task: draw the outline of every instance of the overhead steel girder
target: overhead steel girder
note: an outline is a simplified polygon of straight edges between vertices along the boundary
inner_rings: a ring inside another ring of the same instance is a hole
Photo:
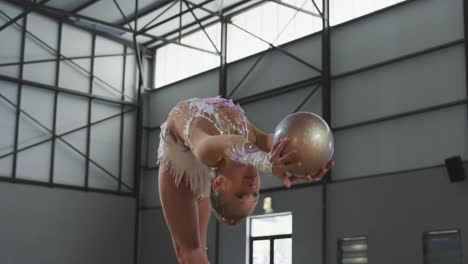
[[[167,7],[166,8],[163,12],[160,13],[148,22],[142,27],[141,28],[142,30],[145,29],[160,17],[163,15],[177,3],[176,1],[173,1],[173,3]]]
[[[52,18],[52,19],[61,21],[65,23],[87,31],[93,33],[97,35],[102,36],[127,46],[133,46],[133,42],[116,36],[112,34],[92,29],[91,28],[76,24],[69,18],[66,16],[82,17],[84,20],[86,17],[76,14],[71,13],[60,9],[56,9],[51,7],[46,7],[42,6],[39,8],[35,9],[35,12],[48,17]],[[19,1],[9,0],[3,0],[9,3],[17,6],[23,8],[26,6]],[[112,24],[103,21],[97,20],[90,18],[87,19],[93,22],[100,23],[106,26],[112,27],[111,26]],[[146,52],[146,49],[142,46],[142,50]],[[114,29],[121,29],[113,26]],[[62,15],[64,12],[68,15]],[[57,11],[50,11],[54,9]],[[107,23],[107,25],[103,24],[104,23]]]
[[[141,34],[159,26],[169,21],[177,18],[186,14],[211,2],[216,1],[214,0],[207,0],[203,2],[194,6],[190,7],[187,9],[181,12],[163,20],[164,21],[159,22],[144,29],[138,31],[138,34]]]
[[[26,6],[24,11],[15,17],[11,19],[3,25],[0,28],[0,32],[9,26],[13,24],[17,21],[21,19],[29,13],[33,11],[38,6],[42,5],[50,1],[51,0],[44,0],[38,3],[34,6],[33,5],[33,0],[30,0]]]
[[[106,84],[106,86],[112,90],[119,92],[117,89],[110,84],[101,78],[92,74],[87,70],[72,60],[68,59],[67,57],[62,54],[61,54],[53,47],[52,47],[46,43],[34,34],[29,31],[21,26],[19,25],[15,25],[23,29],[28,36],[30,36],[42,44],[43,46],[48,48],[51,52],[55,54],[59,54],[60,57],[62,57],[79,69],[88,74],[90,74],[91,77],[96,79],[105,84]],[[7,17],[9,16],[4,13],[4,12],[0,10],[0,13]]]
[[[38,9],[46,12],[51,14],[49,15],[55,16],[62,21],[67,20],[71,21],[69,17],[73,17],[86,20],[97,23],[130,33],[136,35],[137,31],[129,28],[117,26],[111,23],[103,21],[89,17],[77,14],[74,14],[66,12],[62,12],[62,10],[49,7],[43,7]],[[162,41],[168,44],[173,44],[185,47],[190,48],[196,49],[200,51],[218,55],[217,53],[195,47],[185,44],[179,43],[175,41],[171,41],[161,37],[150,34],[144,33],[139,33],[139,35]],[[133,46],[133,41],[132,43],[128,46]],[[73,26],[75,24],[72,22]]]
[[[271,47],[290,57],[304,65],[320,73],[322,72],[322,70],[315,66],[298,57],[283,49],[278,47],[256,35],[239,26],[235,24],[230,21],[229,23],[237,28],[254,37],[266,43]]]
[[[275,3],[289,8],[297,11],[302,12],[306,14],[308,14],[318,18],[322,19],[322,15],[314,13],[304,9],[298,7],[278,0],[268,0]]]
[[[180,0],[182,4],[182,2],[184,2],[186,6],[198,24],[199,26],[203,31],[205,35],[208,39],[218,54],[220,54],[220,52],[213,41],[209,35],[206,31],[204,26],[201,23],[198,18],[193,11],[194,10],[191,10],[189,6],[185,0]]]
[[[265,2],[262,0],[253,4],[242,9],[229,14],[224,18],[228,20],[231,17],[247,10],[255,7]],[[251,0],[243,0],[237,3],[225,8],[222,12],[223,14],[232,10],[244,4],[253,1]],[[161,36],[162,37],[167,38],[172,35],[178,32],[179,28],[169,32]],[[146,47],[153,45],[158,40],[152,40],[145,42],[141,44]],[[204,22],[217,16],[210,15],[199,19],[201,23]],[[198,23],[195,21],[182,27],[181,30],[184,30],[188,28],[192,27]],[[182,33],[182,37],[190,34],[195,32],[199,30],[199,27],[183,34]],[[150,48],[150,49],[154,50],[160,48],[165,43],[159,44]],[[208,23],[204,25],[206,27],[214,24],[219,22],[219,19]]]
[[[129,22],[134,22],[136,18],[140,18],[149,14],[157,10],[167,4],[175,0],[162,0],[160,1],[156,1],[152,4],[138,11],[138,14],[136,13],[133,14],[128,17]],[[126,20],[125,22],[123,19],[115,23],[117,25],[122,26],[126,24]]]
[[[96,3],[100,1],[101,0],[89,0],[89,1],[77,7],[72,10],[71,9],[71,13],[77,13]]]
[[[92,32],[98,35],[104,35],[113,39],[120,42],[124,42],[128,46],[133,47],[134,45],[133,41],[129,41],[112,35],[113,34],[106,34],[102,32],[78,25],[76,25],[70,17],[87,20],[92,22],[97,23],[133,34],[137,33],[134,30],[127,28],[115,25],[111,23],[85,16],[68,12],[65,12],[62,10],[50,7],[45,7],[41,6],[41,7],[37,9],[42,14],[64,22],[84,29]],[[185,47],[194,49],[211,54],[218,55],[216,52],[214,52],[200,48],[195,47],[175,41],[165,39],[165,38],[145,33],[140,33],[140,35],[169,44],[173,44]],[[139,44],[141,50],[146,51],[146,49]],[[11,0],[5,0],[8,1],[13,1]]]
[[[211,15],[215,16],[219,16],[221,15],[217,12],[211,10],[202,6],[199,6],[199,10],[200,9],[210,14]],[[197,6],[197,4],[187,0],[185,0],[185,2],[192,6]]]

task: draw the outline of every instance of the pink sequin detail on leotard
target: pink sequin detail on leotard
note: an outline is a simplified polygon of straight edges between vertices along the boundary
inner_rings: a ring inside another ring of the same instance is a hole
[[[190,127],[193,120],[197,118],[203,118],[209,121],[218,130],[220,134],[238,134],[248,139],[249,133],[245,113],[239,105],[234,104],[232,100],[226,99],[219,97],[213,98],[192,98],[184,101],[178,104],[179,107],[174,107],[169,115],[176,110],[178,117],[185,120],[183,134],[184,144],[174,141],[171,136],[167,137],[166,122],[161,126],[160,145],[158,151],[158,158],[159,162],[164,164],[175,178],[176,183],[178,186],[185,176],[192,191],[197,198],[205,198],[209,196],[211,181],[215,175],[212,169],[198,161],[190,150],[185,147],[193,148],[189,138]]]

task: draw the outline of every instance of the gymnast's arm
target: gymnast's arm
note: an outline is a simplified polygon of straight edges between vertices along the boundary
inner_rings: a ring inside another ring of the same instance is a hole
[[[254,142],[254,144],[260,149],[266,152],[270,152],[273,147],[273,134],[271,133],[267,133],[261,130],[254,126],[251,122],[247,121],[247,124],[252,135],[253,132]]]
[[[196,122],[191,128],[189,137],[191,142],[193,152],[196,158],[201,162],[209,166],[220,166],[225,158],[242,164],[251,165],[263,172],[281,177],[285,176],[286,172],[297,168],[301,165],[297,161],[296,152],[291,152],[281,157],[280,154],[286,145],[287,139],[272,147],[267,146],[269,141],[266,135],[262,140],[264,145],[258,147],[240,135],[216,135],[210,134],[208,130],[204,129],[203,126],[198,126]],[[266,150],[271,149],[269,153],[262,150]]]

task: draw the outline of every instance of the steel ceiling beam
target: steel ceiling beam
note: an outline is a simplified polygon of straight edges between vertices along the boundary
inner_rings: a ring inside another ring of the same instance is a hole
[[[304,9],[298,7],[278,0],[268,0],[275,3],[277,3],[276,4],[284,6],[297,11],[302,12],[306,14],[308,14],[318,18],[322,19],[322,16],[319,14],[314,13]]]
[[[36,4],[34,3],[37,1],[33,0],[30,0],[24,7],[24,11],[15,17],[11,19],[3,25],[0,28],[0,32],[9,26],[13,24],[24,17],[29,13],[33,11],[34,11],[34,9],[50,1],[51,0],[43,0]]]
[[[72,13],[77,13],[96,3],[100,1],[101,0],[90,0],[81,5],[77,7],[70,11]]]
[[[176,2],[173,0],[168,0],[164,1],[154,1],[156,2],[138,11],[138,14],[134,13],[134,14],[128,16],[128,20],[131,22],[135,21],[136,18],[140,18],[149,14],[157,10],[167,4],[171,2]],[[117,25],[122,26],[126,24],[126,20],[125,22],[123,19],[115,23]]]
[[[84,16],[67,12],[63,10],[55,8],[55,12],[50,11],[51,7],[46,7],[50,10],[48,10],[41,8],[36,9],[35,12],[52,19],[60,21],[73,26],[95,34],[112,40],[127,46],[133,46],[133,42],[126,39],[121,38],[109,33],[104,32],[80,25],[75,24],[72,20],[66,16],[83,17],[85,20]],[[3,0],[20,8],[24,8],[25,6],[21,1],[7,0]],[[105,23],[110,24],[103,21],[96,21],[101,24]],[[115,26],[111,24],[107,26],[111,26],[115,29]],[[143,47],[140,48],[146,52],[146,49]],[[64,12],[67,15],[63,15]]]
[[[265,2],[261,0],[240,10],[234,11],[236,12],[231,13],[225,17],[228,21],[232,16],[244,11],[255,7]],[[231,11],[253,0],[243,0],[223,9],[223,14]],[[158,40],[150,40],[141,44],[144,46],[148,47],[156,43]],[[188,24],[182,27],[181,30],[185,30],[198,24],[195,20],[194,22]],[[208,20],[218,16],[219,15],[213,16],[215,15],[210,15],[199,19],[201,23]],[[174,34],[178,32],[179,29],[176,29],[165,34],[161,37],[167,38]],[[181,37],[191,34],[199,30],[199,27],[188,32],[184,33]],[[166,44],[162,43],[152,47],[150,49],[155,50]],[[206,27],[214,24],[219,22],[219,19],[208,23],[204,25]],[[173,40],[176,38],[172,38],[169,40]]]
[[[206,0],[206,1],[191,7],[178,14],[172,16],[160,22],[146,28],[147,29],[141,30],[138,33],[138,34],[142,34],[142,32],[146,32],[161,25],[186,14],[193,11],[194,10],[214,1],[216,0]]]

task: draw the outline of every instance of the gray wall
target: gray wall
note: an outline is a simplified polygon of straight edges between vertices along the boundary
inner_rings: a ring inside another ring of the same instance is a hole
[[[466,84],[463,37],[463,1],[421,0],[407,2],[384,11],[334,27],[332,31],[332,74],[331,103],[332,123],[336,144],[335,155],[336,165],[332,174],[334,182],[328,187],[327,244],[327,263],[337,263],[337,240],[346,236],[365,235],[369,237],[370,261],[378,263],[421,263],[422,232],[450,228],[460,228],[464,238],[468,229],[464,202],[468,192],[466,183],[450,184],[442,164],[448,156],[459,155],[467,161]],[[320,188],[309,188],[269,193],[280,211],[294,210],[293,219],[297,215],[316,225],[312,227],[304,223],[294,222],[294,238],[293,253],[294,263],[305,261],[316,263],[321,262]],[[269,52],[233,96],[238,99],[315,77],[314,71],[278,52]],[[184,97],[216,95],[218,84],[216,71],[211,71],[166,87],[149,95],[150,104],[148,126],[158,126],[174,103]],[[291,92],[243,105],[250,120],[261,129],[272,131],[280,119],[294,110],[314,87],[303,87]],[[238,227],[221,227],[219,237],[220,263],[242,263],[246,253],[246,235],[245,224]],[[317,34],[283,46],[290,52],[319,67],[321,35]],[[231,91],[260,55],[256,55],[230,64],[228,68],[228,90]],[[143,199],[146,204],[158,208],[159,202],[157,191],[157,170],[150,170],[145,177]],[[299,110],[321,113],[321,89]],[[158,131],[154,130],[149,138],[149,165],[154,165]],[[281,183],[274,178],[262,175],[263,188],[280,187]],[[165,228],[161,216],[151,216],[154,220],[155,229]],[[434,50],[410,56],[414,53],[434,49]],[[155,255],[153,261],[162,260]],[[300,238],[295,234],[307,234]]]
[[[119,116],[93,126],[90,132],[90,158],[100,166],[114,175],[118,175],[121,164],[122,193],[118,193],[118,181],[91,162],[89,169],[89,186],[99,193],[85,191],[85,169],[87,159],[77,152],[86,153],[87,129],[81,129],[56,140],[54,162],[51,164],[52,140],[27,149],[21,149],[51,138],[50,130],[54,127],[54,107],[56,92],[46,87],[60,88],[62,92],[57,94],[56,133],[60,135],[87,124],[88,106],[91,106],[91,123],[121,113],[121,105],[97,99],[91,100],[75,93],[89,93],[91,79],[93,87],[93,94],[107,99],[120,100],[119,91],[124,90],[126,104],[135,101],[135,65],[132,48],[128,48],[125,69],[122,44],[97,36],[94,53],[102,57],[91,59],[92,33],[63,24],[60,47],[59,22],[33,12],[27,15],[25,45],[23,70],[21,75],[21,43],[23,19],[0,32],[0,63],[18,63],[12,66],[0,67],[0,119],[2,123],[0,127],[0,216],[2,223],[0,230],[0,263],[133,263],[136,203],[131,194],[134,181],[134,157],[136,117],[135,112],[124,114],[122,124]],[[4,183],[13,177],[14,133],[18,134],[18,145],[16,173],[17,183]],[[20,14],[22,10],[3,1],[0,4],[0,10],[10,17]],[[55,60],[59,49],[62,56],[69,58],[78,56],[87,58],[64,60],[57,64]],[[16,107],[24,111],[19,117],[19,130],[15,131]],[[44,187],[48,184],[51,171],[55,188]],[[0,18],[0,24],[4,24],[9,18],[2,14]],[[122,162],[120,164],[119,149],[121,143],[123,148]],[[94,59],[94,78],[89,72]],[[23,80],[30,81],[29,85],[18,85]],[[17,104],[19,88],[21,91],[21,101]],[[122,125],[123,141],[120,142],[120,129]],[[53,60],[46,62],[30,62],[35,60]],[[109,190],[118,195],[109,195]]]
[[[2,224],[0,228],[0,248],[1,262],[7,264],[46,263],[52,264],[73,263],[100,263],[115,263],[126,264],[133,263],[133,252],[135,199],[127,197],[122,197],[78,191],[5,183],[0,183],[0,216]]]
[[[152,208],[139,211],[141,219],[140,224],[140,235],[139,239],[140,247],[140,264],[167,263],[178,263],[175,254],[170,234],[168,229],[165,223],[164,216],[162,212],[162,208]],[[216,219],[213,215],[209,222],[207,234],[207,254],[211,263],[215,263],[215,252],[216,248],[215,241],[215,234],[216,230],[215,223]]]
[[[329,206],[328,215],[328,263],[337,263],[337,241],[342,238],[364,235],[368,237],[369,251],[369,263],[422,263],[423,249],[423,232],[441,230],[460,229],[463,241],[463,264],[468,262],[468,245],[466,241],[468,234],[468,212],[465,207],[468,200],[468,182],[456,183],[450,183],[446,170],[443,166],[437,168],[421,170],[382,177],[375,177],[333,184],[328,187]]]

